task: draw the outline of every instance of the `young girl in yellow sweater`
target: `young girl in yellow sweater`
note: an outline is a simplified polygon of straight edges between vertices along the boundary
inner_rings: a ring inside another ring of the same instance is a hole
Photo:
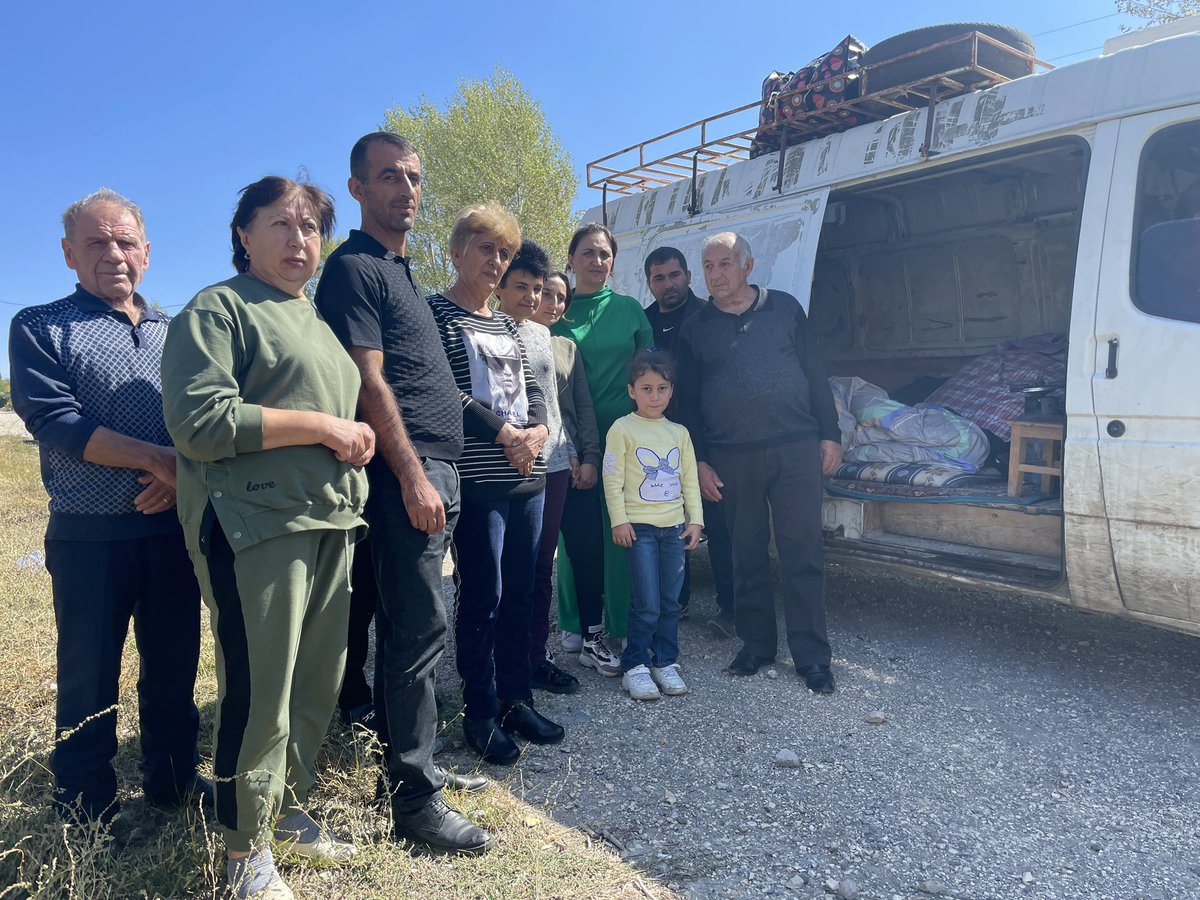
[[[604,490],[615,543],[628,549],[631,595],[627,642],[621,657],[622,687],[636,700],[651,700],[688,692],[678,667],[679,598],[683,580],[685,551],[694,549],[700,541],[703,519],[695,456],[688,430],[664,417],[672,395],[673,368],[666,354],[643,350],[631,361],[628,391],[637,410],[617,420],[608,432],[603,463]]]

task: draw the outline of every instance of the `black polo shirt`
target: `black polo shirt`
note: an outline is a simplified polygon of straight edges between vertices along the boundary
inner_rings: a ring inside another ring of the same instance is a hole
[[[420,288],[415,283],[407,259],[392,252],[367,233],[352,229],[348,238],[327,259],[316,293],[316,307],[344,345],[384,352],[383,375],[395,398],[417,455],[455,462],[464,450],[462,404],[433,316]]]

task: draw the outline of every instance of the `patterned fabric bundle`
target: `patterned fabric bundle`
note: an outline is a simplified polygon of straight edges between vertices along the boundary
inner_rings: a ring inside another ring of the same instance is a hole
[[[751,148],[751,158],[780,149],[780,129],[791,119],[816,110],[832,113],[838,125],[832,131],[840,131],[868,121],[868,117],[841,107],[842,102],[859,97],[859,77],[856,73],[866,46],[849,34],[837,47],[813,61],[807,66],[793,72],[783,73],[772,71],[763,82],[759,129]],[[804,138],[797,135],[789,138],[789,143],[795,143]],[[810,90],[803,90],[807,85],[818,85]]]

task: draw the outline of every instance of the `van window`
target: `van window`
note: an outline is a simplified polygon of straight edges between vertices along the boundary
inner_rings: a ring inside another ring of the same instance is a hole
[[[1168,127],[1154,134],[1146,143],[1140,158],[1130,285],[1133,302],[1140,309],[1152,315],[1200,323],[1200,120]]]

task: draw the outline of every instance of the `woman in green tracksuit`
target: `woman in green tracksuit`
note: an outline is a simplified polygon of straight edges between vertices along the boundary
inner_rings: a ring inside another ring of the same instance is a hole
[[[202,290],[171,322],[162,357],[164,417],[178,452],[178,507],[186,541],[210,616],[216,647],[218,706],[213,758],[217,814],[229,858],[228,875],[234,897],[292,898],[274,865],[272,840],[293,855],[328,863],[349,859],[355,848],[334,838],[303,810],[315,777],[315,759],[334,710],[346,654],[353,543],[365,524],[361,514],[368,491],[363,467],[375,450],[371,428],[354,420],[359,384],[358,370],[304,293],[333,227],[333,203],[325,191],[270,176],[243,189],[231,227],[236,277]]]
[[[631,411],[627,386],[629,361],[652,342],[652,329],[637,299],[613,292],[607,283],[617,252],[616,242],[609,228],[592,222],[578,229],[570,242],[568,261],[577,283],[569,311],[551,330],[575,342],[586,373],[600,435],[605,435],[614,421]],[[621,673],[619,659],[608,649],[598,620],[593,621],[592,607],[598,604],[599,578],[592,576],[602,555],[604,617],[609,634],[617,638],[625,637],[630,591],[625,551],[614,544],[600,485],[569,491],[562,529],[587,530],[587,538],[570,542],[595,548],[596,559],[559,558],[559,625],[564,632],[581,634],[580,663],[612,678]]]

